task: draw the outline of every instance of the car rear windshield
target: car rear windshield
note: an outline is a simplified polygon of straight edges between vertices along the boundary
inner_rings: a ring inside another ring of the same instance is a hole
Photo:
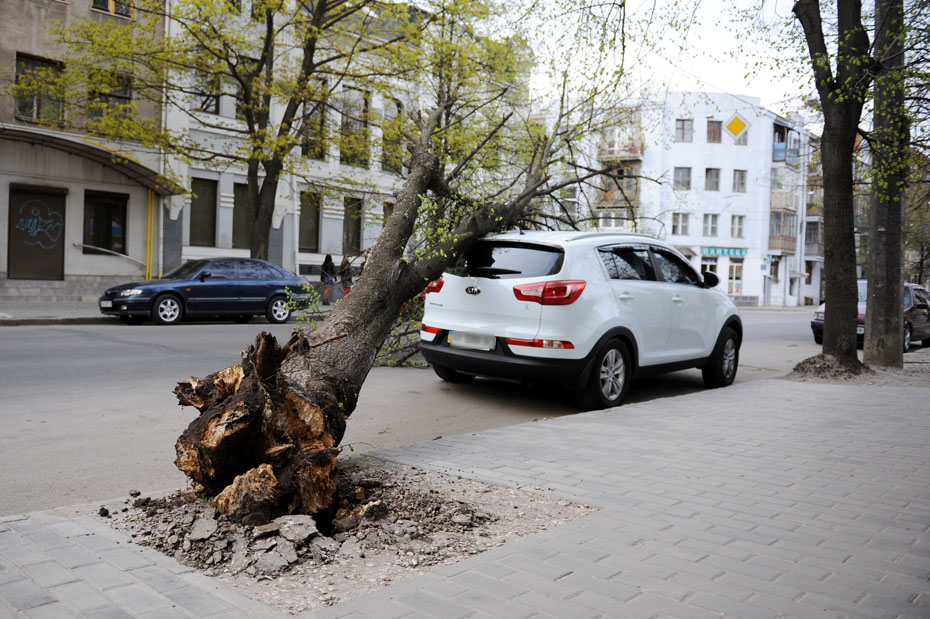
[[[564,253],[561,249],[543,245],[497,241],[481,241],[466,254],[463,264],[450,272],[456,275],[464,275],[476,277],[497,278],[537,277],[555,274],[561,269]]]

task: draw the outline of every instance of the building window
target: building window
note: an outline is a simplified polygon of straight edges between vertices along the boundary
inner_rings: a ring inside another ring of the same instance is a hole
[[[675,124],[675,142],[693,142],[693,119],[676,119]]]
[[[199,86],[195,87],[192,97],[193,99],[193,107],[195,110],[214,114],[219,114],[220,89],[217,81],[212,78],[204,78]]]
[[[191,186],[192,195],[190,202],[190,226],[189,243],[193,246],[215,246],[216,231],[217,181],[192,177]]]
[[[718,261],[716,257],[710,257],[706,256],[702,257],[701,266],[701,272],[702,276],[708,272],[712,272],[716,274]]]
[[[706,168],[705,173],[705,184],[704,189],[707,191],[719,191],[720,185],[720,174],[721,170],[717,168]]]
[[[343,165],[359,167],[368,167],[369,159],[369,140],[368,119],[369,99],[367,91],[349,88],[343,91],[342,98],[342,120],[340,140],[340,160]]]
[[[44,59],[17,54],[15,83],[17,89],[22,89],[23,94],[15,96],[15,113],[17,118],[39,122],[59,124],[63,121],[62,100],[57,82],[62,70],[62,64]]]
[[[706,237],[716,237],[718,233],[718,214],[704,214],[703,219],[703,235]]]
[[[98,91],[91,94],[91,103],[88,110],[88,115],[91,120],[98,120],[106,116],[113,116],[123,114],[128,114],[132,99],[131,90],[131,79],[124,75],[113,75],[105,82],[110,85],[108,91]]]
[[[744,224],[745,216],[741,215],[731,215],[731,238],[744,238]]]
[[[305,190],[300,193],[299,241],[298,239],[299,251],[306,252],[319,252],[319,241],[321,194]]]
[[[677,213],[672,213],[672,235],[679,236],[685,236],[689,234],[689,214],[687,213],[675,212]]]
[[[628,212],[624,209],[618,210],[609,210],[599,211],[598,216],[598,228],[619,228],[624,226],[628,218]]]
[[[232,241],[232,247],[239,249],[251,249],[251,244],[252,231],[255,221],[255,206],[249,198],[248,185],[236,183],[234,188],[233,230]]]
[[[746,182],[747,170],[734,170],[733,179],[733,192],[746,193]]]
[[[678,190],[689,190],[691,187],[691,167],[674,167],[673,189]]]
[[[706,139],[707,143],[721,143],[722,137],[722,121],[708,120],[707,123],[707,132]]]
[[[737,145],[744,145],[742,146],[748,145],[748,129],[744,129],[744,130],[739,136],[734,139],[734,144]]]
[[[362,229],[363,201],[359,198],[346,197],[344,200],[343,245],[342,252],[345,255],[353,256],[361,253],[362,241]]]
[[[785,211],[772,211],[770,215],[770,236],[776,236],[795,237],[797,230],[797,215],[793,213]]]
[[[92,0],[91,8],[124,17],[132,17],[133,13],[132,3],[127,0]]]
[[[100,250],[107,250],[125,255],[127,251],[126,244],[126,219],[128,195],[85,191],[84,218],[83,253],[87,254],[108,253]]]
[[[317,160],[325,160],[327,148],[326,143],[326,104],[322,95],[325,88],[323,84],[317,82],[317,86],[320,93],[318,100],[305,102],[304,107],[305,112],[300,126],[301,142],[301,152],[304,157]]]
[[[738,295],[742,294],[743,266],[743,260],[731,258],[729,266],[728,283],[728,294],[733,295]]]
[[[382,170],[400,175],[403,170],[403,147],[404,143],[402,131],[403,127],[403,106],[399,101],[385,97],[384,104],[384,115],[382,133]]]

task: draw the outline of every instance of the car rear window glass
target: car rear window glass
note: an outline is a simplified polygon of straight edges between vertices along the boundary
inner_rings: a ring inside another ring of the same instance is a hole
[[[236,262],[233,260],[219,260],[213,262],[209,265],[207,270],[210,272],[210,277],[215,278],[235,279],[237,277],[236,266]]]
[[[558,272],[561,268],[565,253],[559,248],[536,244],[495,241],[481,241],[466,254],[463,264],[451,272],[457,275],[466,275],[475,277],[504,278],[534,277],[551,275]]]
[[[612,279],[626,279],[655,281],[655,271],[652,266],[648,250],[638,250],[630,248],[601,248],[598,253],[607,270],[608,276]]]
[[[268,269],[261,263],[249,260],[239,260],[239,276],[244,279],[264,279],[273,278]]]

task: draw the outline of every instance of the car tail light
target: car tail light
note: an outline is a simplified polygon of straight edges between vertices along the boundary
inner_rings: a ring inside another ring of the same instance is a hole
[[[439,328],[429,326],[425,324],[421,323],[421,326],[420,330],[429,333],[436,334],[439,332]]]
[[[524,346],[537,348],[556,349],[574,349],[573,344],[569,341],[542,339],[527,339],[505,338],[505,340],[509,345],[518,346]]]
[[[544,305],[567,305],[572,303],[582,294],[587,282],[580,280],[571,281],[554,281],[525,284],[514,286],[515,297],[519,300],[534,302]]]
[[[427,294],[435,292],[440,292],[444,284],[444,280],[441,278],[434,280],[427,285],[425,292]]]

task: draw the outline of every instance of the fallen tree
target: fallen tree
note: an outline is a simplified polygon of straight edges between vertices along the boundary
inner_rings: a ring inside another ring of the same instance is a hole
[[[597,136],[601,128],[617,124],[616,110],[596,105],[606,96],[608,101],[620,82],[615,73],[593,78],[563,72],[560,95],[543,119],[514,103],[521,66],[497,47],[489,53],[475,51],[489,41],[465,30],[449,36],[462,25],[452,14],[447,28],[438,28],[445,38],[433,45],[434,104],[428,112],[410,115],[415,130],[408,132],[407,178],[395,196],[394,210],[368,255],[363,276],[314,331],[297,330],[283,346],[265,332],[243,354],[241,363],[202,378],[180,383],[175,391],[181,404],[196,407],[200,413],[178,440],[176,465],[204,492],[215,497],[216,507],[232,519],[257,524],[282,513],[324,514],[332,504],[337,485],[336,464],[348,417],[355,410],[360,390],[403,305],[451,265],[481,237],[521,221],[541,222],[548,217],[576,221],[578,212],[559,212],[559,192],[567,187],[589,183],[599,187],[607,168],[566,155],[577,151],[577,141]],[[593,32],[605,33],[605,20],[612,20],[614,34],[622,28],[622,7],[578,6],[579,35],[590,41]],[[486,62],[483,68],[463,80],[463,58]],[[572,91],[571,81],[580,78],[587,84],[586,92]]]

